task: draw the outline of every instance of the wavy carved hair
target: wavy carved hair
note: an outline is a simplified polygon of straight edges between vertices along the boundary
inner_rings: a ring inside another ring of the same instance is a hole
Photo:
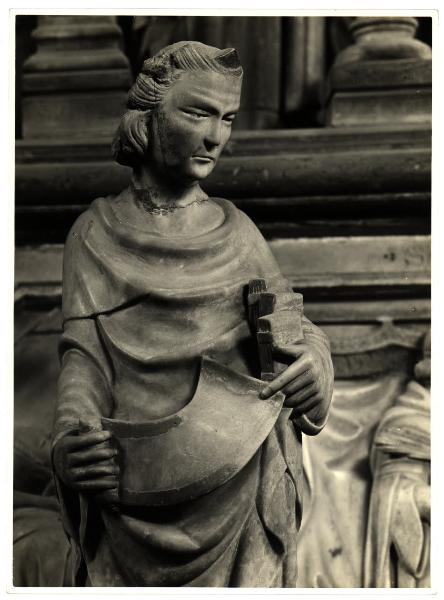
[[[241,78],[243,73],[236,50],[232,48],[222,50],[195,41],[186,41],[171,45],[163,49],[153,57],[145,60],[136,81],[128,93],[127,111],[122,118],[112,143],[112,153],[115,160],[120,164],[136,168],[142,163],[147,151],[149,141],[148,137],[148,124],[151,113],[162,100],[167,91],[177,82],[186,71],[201,70],[211,70],[219,73]]]

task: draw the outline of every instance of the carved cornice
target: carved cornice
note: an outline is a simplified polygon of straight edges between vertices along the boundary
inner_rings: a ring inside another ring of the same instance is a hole
[[[336,196],[389,194],[430,192],[431,133],[428,128],[412,126],[408,129],[401,127],[339,129],[297,130],[235,133],[215,171],[204,184],[209,194],[236,199],[261,198],[283,199],[320,196],[326,199]],[[18,206],[35,205],[89,204],[96,196],[117,193],[129,182],[130,171],[111,162],[110,141],[60,139],[56,141],[42,140],[18,141],[16,147],[16,200]]]
[[[367,333],[356,334],[352,311],[347,314],[343,313],[343,324],[334,330],[326,326],[321,315],[317,315],[312,306],[308,304],[303,308],[310,318],[323,328],[330,340],[336,379],[366,378],[391,371],[402,371],[413,377],[413,367],[421,355],[422,342],[429,327],[429,321],[423,320],[401,325],[390,323],[369,324]],[[49,304],[17,305],[16,312],[15,343],[26,343],[24,338],[28,335],[59,335],[62,330],[62,322],[59,296],[56,306]],[[380,303],[379,311],[387,310],[387,304]],[[330,310],[334,305],[330,304],[325,307]],[[371,319],[370,310],[366,318]]]
[[[338,259],[337,250],[343,245],[333,238],[329,240],[313,240],[307,245],[305,240],[291,240],[291,255],[284,264],[281,257],[277,256],[284,273],[289,263],[294,265],[293,283],[296,291],[305,293],[304,311],[307,316],[322,327],[330,339],[336,379],[363,378],[390,371],[401,370],[411,375],[420,350],[423,336],[430,326],[430,301],[427,290],[422,297],[418,296],[422,288],[418,286],[412,286],[406,299],[398,297],[402,279],[393,278],[390,284],[387,276],[378,282],[387,297],[379,301],[377,290],[370,292],[365,288],[359,287],[365,277],[362,272],[359,280],[355,272],[344,274],[344,256]],[[40,333],[52,333],[60,331],[61,324],[59,314],[61,299],[62,245],[48,245],[40,247],[18,248],[16,252],[16,310],[47,311],[51,318],[37,318]],[[356,265],[361,265],[362,271],[369,270],[373,263],[365,263],[368,256],[365,244],[370,248],[378,248],[383,253],[382,240],[373,238],[357,240],[350,239],[346,242],[356,245],[352,249]],[[330,296],[327,296],[328,286],[323,288],[323,302],[314,302],[322,268],[324,285],[327,278],[340,280],[340,287],[330,288]],[[323,242],[323,261],[316,257],[316,245]],[[344,300],[341,296],[347,289],[357,297]],[[376,284],[377,274],[371,276],[367,271],[366,278]],[[300,267],[305,264],[305,273],[297,273]],[[310,272],[309,264],[316,264],[316,270]],[[325,257],[334,258],[328,267]],[[358,243],[364,243],[359,253]],[[381,268],[377,262],[372,266]],[[335,267],[336,273],[330,271]]]
[[[296,291],[302,292],[311,301],[317,298],[352,297],[360,301],[368,301],[382,296],[395,299],[400,297],[428,298],[430,291],[430,238],[426,236],[369,236],[369,237],[293,239],[270,241],[270,246],[283,273],[291,283]],[[22,247],[16,248],[16,301],[28,295],[41,294],[42,290],[46,293],[58,294],[61,286],[63,244],[49,244],[41,246]],[[412,318],[416,310],[413,303],[412,308]]]
[[[428,299],[430,283],[430,238],[426,235],[410,235],[419,232],[428,234],[427,225],[430,215],[430,130],[425,127],[375,127],[306,130],[288,130],[234,133],[225,154],[206,187],[210,194],[232,199],[256,221],[269,236],[271,244],[284,272],[298,291],[302,291],[311,303],[319,298],[348,297],[367,301],[379,297]],[[16,193],[17,227],[28,227],[32,235],[42,227],[41,240],[63,241],[70,225],[81,211],[96,197],[119,192],[128,183],[130,172],[110,161],[109,141],[85,140],[38,141],[17,143]],[[362,217],[388,222],[395,216],[401,225],[393,224],[393,235],[366,230]],[[319,226],[315,237],[301,236],[300,227],[304,219],[325,219]],[[33,285],[57,295],[61,280],[51,282],[40,276]],[[341,227],[352,218],[356,219],[354,233],[342,232]],[[28,294],[26,281],[21,281],[17,293],[22,296]],[[401,229],[408,214],[412,220],[409,231]],[[28,271],[34,273],[44,261],[32,263]],[[22,248],[23,254],[36,257],[35,251]],[[20,238],[26,241],[26,228]],[[289,230],[282,234],[283,224]]]
[[[352,338],[348,337],[340,338],[333,338],[331,349],[333,355],[346,355],[355,354],[393,347],[405,348],[411,350],[418,349],[418,345],[423,336],[423,332],[406,328],[394,324],[392,319],[386,319],[380,318],[380,326],[362,337]]]

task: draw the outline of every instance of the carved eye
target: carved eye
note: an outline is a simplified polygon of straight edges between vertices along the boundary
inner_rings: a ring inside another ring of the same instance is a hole
[[[184,109],[183,112],[188,115],[192,117],[197,119],[201,119],[206,117],[209,115],[208,114],[202,111],[195,110],[189,109]]]

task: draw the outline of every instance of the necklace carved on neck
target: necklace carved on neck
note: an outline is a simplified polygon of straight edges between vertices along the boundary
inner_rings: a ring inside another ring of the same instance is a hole
[[[152,200],[149,191],[141,188],[138,188],[132,185],[132,190],[137,200],[143,207],[146,212],[157,215],[167,215],[172,213],[179,209],[185,209],[196,204],[201,204],[208,201],[209,197],[206,197],[194,200],[183,206],[174,205],[163,207],[157,206]]]

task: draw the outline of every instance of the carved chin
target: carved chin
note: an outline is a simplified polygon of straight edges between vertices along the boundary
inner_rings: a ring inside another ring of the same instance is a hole
[[[215,166],[215,161],[205,161],[193,158],[192,158],[190,162],[189,166],[187,170],[189,175],[194,178],[200,180],[206,178],[213,170]]]

